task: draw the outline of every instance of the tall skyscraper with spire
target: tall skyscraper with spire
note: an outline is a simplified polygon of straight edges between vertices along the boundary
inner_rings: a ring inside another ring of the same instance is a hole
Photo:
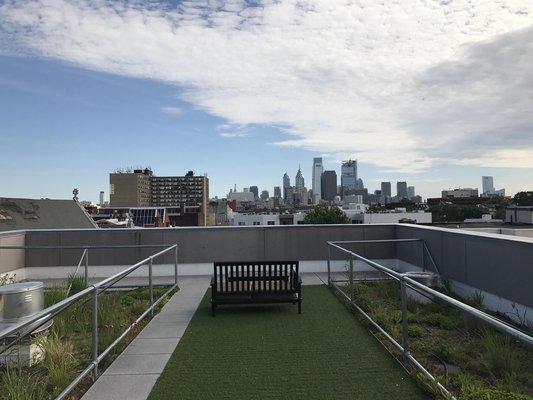
[[[305,187],[305,183],[304,178],[300,167],[300,165],[295,178],[295,187],[298,189],[304,188]]]
[[[323,170],[323,163],[321,157],[316,157],[313,159],[312,180],[313,203],[318,204],[322,198],[321,191],[321,182]]]

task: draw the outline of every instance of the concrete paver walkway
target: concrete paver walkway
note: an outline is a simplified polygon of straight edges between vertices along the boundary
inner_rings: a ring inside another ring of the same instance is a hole
[[[198,277],[186,277],[179,280],[180,289],[167,303],[162,309],[147,325],[122,353],[97,380],[82,398],[82,400],[142,400],[146,399],[186,329],[206,291],[209,285],[210,276],[200,276]]]

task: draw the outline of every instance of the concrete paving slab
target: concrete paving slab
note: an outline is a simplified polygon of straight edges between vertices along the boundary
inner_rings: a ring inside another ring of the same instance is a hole
[[[173,338],[177,339],[181,337],[185,331],[188,324],[188,323],[151,323],[145,327],[137,337],[139,338],[148,339],[152,338],[156,339]]]
[[[159,354],[125,354],[123,353],[117,358],[105,372],[106,375],[121,375],[144,374],[161,373],[170,357],[171,353]]]
[[[123,354],[130,355],[158,354],[171,354],[174,350],[177,344],[176,340],[173,338],[162,339],[160,338],[157,339],[135,338],[123,353]]]
[[[127,375],[109,375],[103,374],[82,398],[86,400],[146,400],[159,376],[159,374]]]

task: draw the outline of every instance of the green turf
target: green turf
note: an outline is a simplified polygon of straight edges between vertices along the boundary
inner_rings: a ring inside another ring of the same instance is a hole
[[[176,399],[416,399],[426,398],[414,381],[386,351],[346,309],[325,286],[305,286],[303,290],[303,313],[298,316],[296,305],[235,306],[219,307],[216,318],[211,317],[208,292],[162,374],[159,378],[149,398],[153,400]]]

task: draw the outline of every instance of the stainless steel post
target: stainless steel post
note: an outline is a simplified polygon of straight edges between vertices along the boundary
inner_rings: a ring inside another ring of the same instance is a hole
[[[152,270],[153,264],[153,259],[154,258],[150,257],[149,262],[149,285],[150,305],[151,309],[150,311],[150,315],[153,316],[154,314],[153,305],[154,301],[153,294]]]
[[[89,286],[88,285],[88,277],[89,259],[89,249],[87,248],[85,248],[85,260],[84,271],[84,275],[85,287]]]
[[[174,264],[174,282],[176,286],[178,283],[178,247],[177,244],[174,250],[175,259]]]
[[[327,265],[328,283],[329,284],[331,284],[331,265],[330,267],[331,259],[331,248],[328,243],[327,246],[328,252]]]
[[[406,284],[403,278],[401,280],[400,278],[401,298],[402,324],[402,343],[404,359],[406,363],[409,361],[408,354],[409,356],[408,325],[408,320],[407,301],[406,288]]]
[[[354,296],[354,261],[353,257],[351,257],[349,263],[349,274],[350,294],[350,299],[353,300]]]
[[[98,289],[94,288],[93,294],[92,309],[92,359],[94,364],[93,375],[94,382],[98,376]]]

